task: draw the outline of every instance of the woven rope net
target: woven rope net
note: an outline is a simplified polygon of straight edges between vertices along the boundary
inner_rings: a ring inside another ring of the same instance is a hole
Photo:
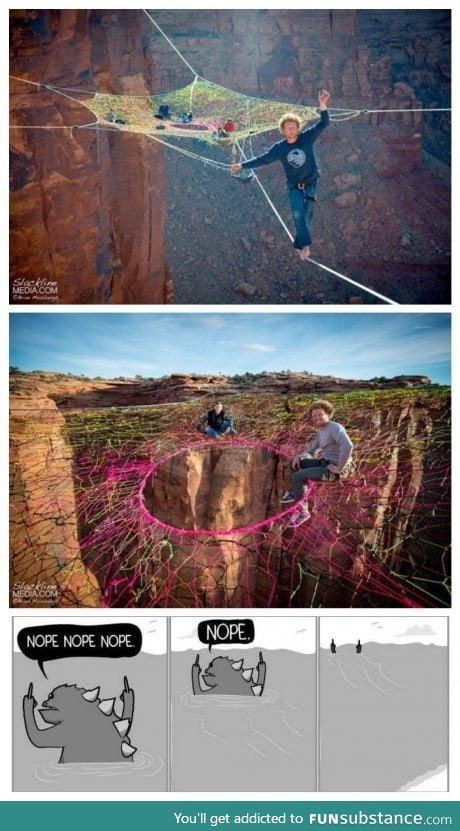
[[[72,452],[72,470],[81,560],[69,564],[64,547],[53,538],[57,499],[66,484],[67,468],[63,465],[61,482],[52,466],[37,462],[37,444],[22,426],[22,461],[13,474],[12,505],[15,527],[28,527],[28,545],[13,542],[12,582],[23,581],[30,558],[34,523],[50,518],[51,526],[38,531],[40,558],[36,571],[58,580],[60,569],[86,568],[93,577],[88,589],[88,604],[112,607],[386,607],[434,607],[450,605],[450,546],[449,397],[447,391],[394,390],[328,395],[337,406],[335,418],[345,425],[355,445],[356,474],[347,480],[314,484],[308,498],[312,519],[295,529],[286,524],[295,507],[279,505],[279,496],[289,484],[289,459],[308,445],[315,434],[308,417],[309,397],[281,396],[242,395],[229,398],[228,405],[239,432],[231,439],[206,439],[193,426],[205,408],[200,402],[164,406],[92,409],[66,412],[64,424],[55,425],[56,412],[44,410],[33,418],[35,433],[56,429]],[[29,447],[33,475],[28,486],[37,493],[26,508],[21,481]],[[86,605],[81,593],[76,600],[68,583],[56,605]]]

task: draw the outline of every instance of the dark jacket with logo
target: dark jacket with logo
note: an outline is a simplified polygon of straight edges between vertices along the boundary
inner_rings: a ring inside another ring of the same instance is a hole
[[[289,143],[284,139],[274,144],[266,153],[243,162],[241,167],[251,169],[266,165],[278,160],[282,162],[287,177],[288,185],[295,186],[302,182],[309,183],[315,182],[320,176],[313,149],[313,144],[318,136],[329,124],[329,113],[324,109],[321,113],[321,119],[315,125],[302,131],[294,143]]]

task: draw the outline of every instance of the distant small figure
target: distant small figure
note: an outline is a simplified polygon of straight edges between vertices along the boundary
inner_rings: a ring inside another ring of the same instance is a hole
[[[182,123],[190,123],[193,119],[193,115],[191,111],[187,112],[185,112],[181,113],[178,120]]]
[[[209,436],[214,438],[233,435],[237,434],[234,426],[233,419],[225,413],[221,402],[216,402],[213,409],[202,415],[196,426],[197,429],[204,432]]]
[[[126,124],[126,121],[122,118],[111,111],[108,111],[105,116],[106,120],[112,123],[118,124],[122,124],[122,125]]]
[[[232,119],[228,118],[225,123],[223,129],[228,133],[232,133],[235,129],[235,125]]]
[[[362,652],[362,646],[360,640],[358,640],[356,647],[356,653],[358,653],[358,654]]]
[[[230,136],[229,135],[223,127],[219,126],[217,129],[217,137],[220,138],[227,138]]]
[[[161,104],[158,109],[158,111],[155,115],[155,118],[162,120],[165,119],[169,119],[171,116],[170,108],[168,104]]]
[[[336,654],[336,646],[334,640],[335,639],[331,639],[330,649],[332,654]]]

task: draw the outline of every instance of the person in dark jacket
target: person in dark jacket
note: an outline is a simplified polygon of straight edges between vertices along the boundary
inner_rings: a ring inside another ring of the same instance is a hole
[[[282,162],[286,175],[290,204],[296,230],[296,235],[293,244],[302,260],[308,259],[312,242],[310,227],[313,214],[313,208],[317,195],[317,186],[320,173],[313,150],[313,145],[319,134],[329,125],[329,115],[327,111],[327,104],[330,94],[327,90],[321,90],[317,93],[321,118],[315,125],[302,131],[300,130],[301,120],[295,113],[284,113],[279,122],[279,128],[285,139],[274,144],[266,153],[239,163],[232,163],[229,174],[233,175],[246,168],[252,169],[278,161]]]
[[[236,434],[232,418],[225,413],[221,402],[216,402],[213,409],[204,414],[200,419],[197,425],[197,429],[201,430],[211,437],[219,437]]]

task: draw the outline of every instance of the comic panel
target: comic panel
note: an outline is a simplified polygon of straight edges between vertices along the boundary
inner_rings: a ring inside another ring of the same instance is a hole
[[[311,618],[188,618],[172,618],[171,688],[172,692],[172,790],[177,791],[297,791],[316,791],[316,675],[315,620]]]
[[[448,618],[412,617],[330,617],[320,619],[320,678],[319,713],[320,735],[320,791],[448,791],[447,767],[448,758]]]
[[[13,787],[14,791],[75,792],[161,791],[167,789],[167,696],[166,619],[138,618],[134,622],[115,618],[49,618],[14,618],[13,689]]]

